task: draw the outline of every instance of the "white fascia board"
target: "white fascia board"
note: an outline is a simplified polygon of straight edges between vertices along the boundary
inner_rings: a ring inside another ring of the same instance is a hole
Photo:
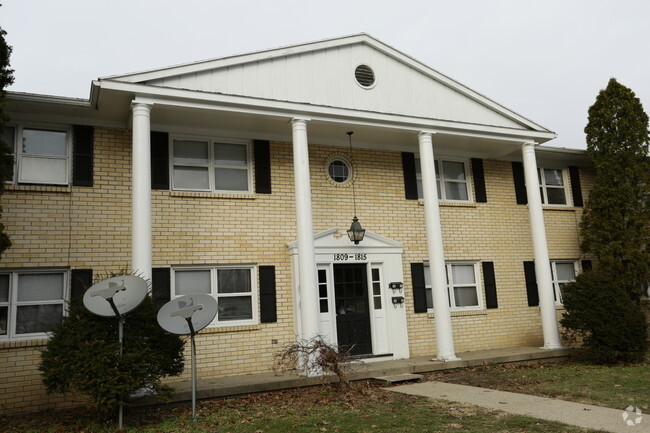
[[[536,152],[547,153],[563,154],[568,155],[588,155],[587,150],[583,149],[576,149],[560,147],[542,146],[540,145],[535,148]]]
[[[43,103],[72,106],[84,108],[92,108],[89,99],[79,98],[67,97],[21,92],[6,91],[6,99],[29,102]]]
[[[99,80],[106,80],[132,82],[141,82],[179,75],[189,74],[215,68],[221,68],[285,56],[301,54],[307,52],[313,52],[346,45],[364,43],[388,56],[453,89],[468,98],[504,116],[529,128],[542,132],[551,132],[550,130],[514,112],[466,86],[435,70],[417,60],[382,42],[367,34],[360,34],[336,38],[244,54],[174,66],[156,70],[130,74],[105,77]]]
[[[553,132],[523,130],[501,127],[454,122],[346,109],[255,98],[159,87],[112,81],[104,81],[100,83],[102,88],[127,92],[136,95],[135,100],[143,103],[212,110],[218,110],[259,115],[268,115],[287,118],[306,117],[314,121],[350,123],[350,124],[384,128],[388,127],[400,130],[416,131],[429,130],[442,134],[462,135],[473,134],[488,137],[521,142],[526,141],[547,141],[557,137]]]

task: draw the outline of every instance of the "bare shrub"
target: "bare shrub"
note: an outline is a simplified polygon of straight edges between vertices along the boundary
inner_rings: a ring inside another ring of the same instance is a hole
[[[307,340],[299,340],[285,345],[280,351],[275,354],[275,364],[274,369],[277,371],[288,371],[298,368],[304,372],[307,376],[315,376],[325,374],[335,374],[338,378],[337,386],[340,388],[346,387],[349,383],[348,374],[351,369],[351,360],[350,355],[351,347],[344,351],[340,351],[337,346],[329,344],[322,336],[319,335]]]

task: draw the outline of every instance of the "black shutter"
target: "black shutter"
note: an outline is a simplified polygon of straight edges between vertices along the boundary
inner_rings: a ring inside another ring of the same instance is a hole
[[[83,297],[86,290],[92,286],[92,269],[75,269],[71,271],[71,294],[70,299],[72,300],[78,298]]]
[[[535,265],[533,261],[527,261],[523,262],[528,303],[529,306],[539,306],[539,297],[537,287],[535,268]]]
[[[527,198],[525,180],[524,170],[522,162],[512,162],[512,167],[516,198],[516,204],[527,204]]]
[[[498,308],[498,304],[496,286],[495,275],[494,270],[494,266],[493,262],[482,262],[483,275],[484,281],[484,285],[486,300],[486,308],[491,309]]]
[[[414,309],[415,313],[427,313],[426,296],[426,289],[424,275],[424,263],[411,263],[411,273],[413,288]]]
[[[171,288],[170,286],[171,272],[170,268],[152,268],[152,299],[155,306],[161,307],[171,299]]]
[[[474,185],[475,201],[479,203],[487,203],[487,197],[485,179],[484,173],[483,160],[476,158],[472,158],[471,161],[473,180],[474,178]]]
[[[73,180],[72,184],[75,186],[93,186],[93,159],[94,137],[94,130],[93,126],[76,125],[73,128]]]
[[[415,160],[415,156],[414,153],[404,152],[402,154],[402,162],[404,179],[405,193],[405,199],[418,200],[417,183]]]
[[[167,132],[158,132],[152,131],[150,135],[151,157],[151,185],[152,189],[169,189],[170,185],[169,180],[169,137]]]
[[[582,260],[581,263],[583,272],[587,271],[592,270],[592,261],[590,260]]]
[[[270,146],[269,141],[261,140],[254,140],[254,154],[255,176],[255,192],[261,194],[271,194],[271,178],[270,155]]]
[[[260,295],[260,303],[261,323],[270,323],[277,322],[276,291],[275,270],[275,266],[259,266],[259,273]]]
[[[581,190],[581,186],[579,172],[579,168],[572,165],[569,169],[570,179],[573,198],[573,205],[577,207],[583,207],[583,199]]]

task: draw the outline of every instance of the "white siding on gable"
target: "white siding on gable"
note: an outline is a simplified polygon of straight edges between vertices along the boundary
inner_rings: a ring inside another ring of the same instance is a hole
[[[173,77],[151,80],[148,84],[167,87],[268,99],[375,112],[496,126],[525,129],[522,125],[475,101],[453,89],[372,47],[364,44],[357,43],[320,50],[262,60]],[[362,88],[356,81],[354,75],[355,68],[363,63],[369,66],[375,71],[376,83],[371,89]]]

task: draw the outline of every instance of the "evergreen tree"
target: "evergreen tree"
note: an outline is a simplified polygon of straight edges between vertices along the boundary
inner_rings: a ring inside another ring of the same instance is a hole
[[[0,196],[4,191],[5,181],[12,178],[13,174],[13,167],[14,163],[12,150],[8,143],[6,143],[3,137],[5,126],[7,119],[4,109],[6,102],[6,95],[5,88],[13,83],[14,79],[13,75],[13,71],[10,67],[10,57],[12,49],[6,42],[5,37],[6,33],[0,26]],[[8,236],[5,232],[4,224],[0,223],[0,254],[11,246],[11,242]],[[0,215],[3,210],[0,206]]]
[[[585,130],[587,137],[587,148],[595,170],[596,180],[590,192],[580,226],[583,252],[591,254],[597,258],[599,268],[606,273],[617,276],[617,281],[633,299],[639,300],[643,284],[650,279],[650,168],[648,118],[639,100],[630,89],[620,84],[612,77],[605,90],[600,92],[594,104],[589,110],[589,120]]]
[[[612,78],[605,89],[600,92],[589,112],[589,120],[585,129],[589,154],[597,177],[588,197],[580,226],[582,252],[593,255],[597,260],[597,268],[578,276],[576,282],[566,287],[563,303],[566,310],[561,322],[569,339],[581,342],[589,358],[600,363],[642,361],[648,349],[647,336],[647,325],[641,298],[643,284],[650,279],[650,169],[648,117],[632,91]]]

